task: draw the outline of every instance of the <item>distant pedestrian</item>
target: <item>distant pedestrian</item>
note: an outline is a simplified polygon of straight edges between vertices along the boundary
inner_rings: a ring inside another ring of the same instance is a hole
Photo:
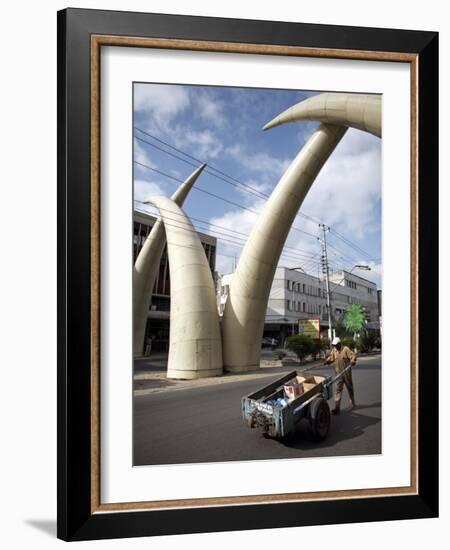
[[[356,363],[356,354],[347,347],[342,345],[340,338],[337,337],[332,340],[332,350],[329,356],[325,360],[325,364],[332,364],[336,374],[340,374],[342,372],[350,365],[354,366]],[[344,384],[348,391],[351,403],[351,410],[356,407],[354,395],[354,389],[352,377],[352,370],[350,369],[336,382],[335,399],[335,407],[332,411],[333,414],[339,414],[342,395]]]
[[[152,347],[152,336],[147,336],[145,340],[146,344],[146,346],[144,354],[146,357],[150,356]]]

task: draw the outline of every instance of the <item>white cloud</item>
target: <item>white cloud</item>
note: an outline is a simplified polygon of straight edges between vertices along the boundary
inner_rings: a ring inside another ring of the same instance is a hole
[[[350,235],[351,240],[361,241],[371,233],[378,229],[380,221],[377,217],[375,207],[381,196],[381,147],[378,139],[358,131],[350,129],[322,169],[312,187],[305,201],[302,210],[324,221],[346,235]]]
[[[382,289],[382,281],[383,271],[382,264],[373,262],[366,262],[365,263],[363,259],[360,263],[368,265],[372,270],[363,273],[364,278],[368,279],[376,284],[378,289]]]
[[[134,90],[134,106],[135,110],[145,113],[150,119],[148,124],[150,128],[155,125],[161,129],[167,128],[175,117],[176,117],[186,110],[191,105],[191,99],[187,88],[181,86],[167,85],[136,84]]]
[[[156,168],[155,164],[151,160],[146,150],[138,139],[134,139],[134,160],[139,163],[144,164],[153,168]]]
[[[223,147],[221,141],[214,133],[209,130],[199,131],[188,129],[177,128],[173,133],[176,146],[181,149],[184,147],[189,147],[195,149],[195,156],[202,158],[216,158],[222,151]]]
[[[134,179],[134,206],[136,209],[143,210],[150,213],[154,214],[158,211],[152,206],[147,204],[142,204],[142,200],[143,201],[152,196],[167,196],[167,193],[156,183],[143,180],[138,180]]]
[[[226,149],[225,154],[240,164],[249,171],[264,176],[265,179],[271,180],[273,186],[273,177],[280,177],[287,168],[290,163],[290,159],[280,159],[265,152],[250,152],[244,148],[239,144],[234,144]]]
[[[223,234],[222,237],[227,240],[236,241],[239,247],[225,241],[218,236],[218,241],[216,269],[219,273],[224,274],[232,272],[234,263],[234,255],[238,259],[242,249],[241,247],[247,239],[258,216],[247,210],[240,210],[236,211],[229,211],[219,217],[214,217],[210,219],[210,223],[226,229],[213,228]],[[259,209],[262,201],[252,205],[252,209]],[[224,236],[229,233],[229,238]],[[222,252],[225,256],[220,256]],[[233,232],[239,232],[238,234]],[[232,256],[231,258],[226,256]]]
[[[196,110],[202,119],[218,128],[223,128],[226,122],[226,118],[224,112],[224,106],[222,102],[205,90],[202,91],[194,89],[192,92],[194,103],[193,109]]]
[[[320,255],[320,248],[318,241],[299,232],[294,228],[292,228],[286,242],[279,264],[281,266],[294,267],[305,266],[306,270],[314,274],[317,272],[317,264],[318,258],[311,257]],[[211,223],[225,228],[230,230],[229,240],[239,239],[239,243],[247,240],[257,219],[257,215],[247,210],[235,210],[224,213],[224,215],[210,219]],[[239,258],[241,249],[229,243],[225,242],[218,236],[218,252],[228,255],[235,255]],[[228,273],[232,270],[233,262],[232,258],[221,257],[217,263],[217,270],[222,273]],[[264,207],[265,201],[256,199],[249,207],[252,210],[258,212]],[[293,225],[298,226],[300,221],[296,219]],[[301,229],[305,229],[305,224],[303,224]],[[222,229],[217,230],[224,233]],[[313,231],[317,229],[315,225]]]

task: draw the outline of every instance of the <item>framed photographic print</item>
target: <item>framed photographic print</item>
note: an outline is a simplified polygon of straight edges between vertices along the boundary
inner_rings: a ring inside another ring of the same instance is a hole
[[[69,9],[58,12],[58,535],[64,541],[431,517],[438,515],[437,209],[438,37],[434,32],[349,27],[138,13]]]

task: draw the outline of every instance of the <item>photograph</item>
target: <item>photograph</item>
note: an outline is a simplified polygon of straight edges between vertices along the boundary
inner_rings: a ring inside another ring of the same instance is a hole
[[[383,335],[382,312],[383,272],[382,237],[382,127],[383,95],[375,93],[156,83],[136,81],[132,83],[133,214],[132,219],[132,328],[133,372],[132,463],[134,467],[160,465],[382,455],[382,349]]]

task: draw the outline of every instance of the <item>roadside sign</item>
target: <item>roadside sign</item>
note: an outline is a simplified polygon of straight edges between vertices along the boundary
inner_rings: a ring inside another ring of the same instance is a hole
[[[314,339],[319,339],[320,335],[320,318],[311,318],[307,319],[302,319],[298,320],[298,333],[303,334],[310,337]]]

